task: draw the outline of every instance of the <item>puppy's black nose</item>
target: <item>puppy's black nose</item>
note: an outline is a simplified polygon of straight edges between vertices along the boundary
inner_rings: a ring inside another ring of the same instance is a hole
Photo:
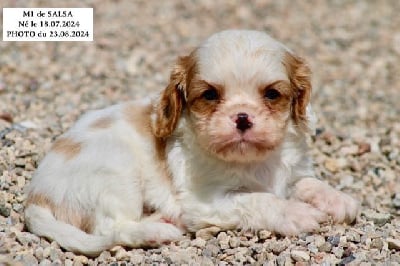
[[[237,115],[236,124],[236,128],[240,130],[241,132],[245,132],[247,129],[251,128],[253,124],[249,119],[249,117],[247,113],[238,113]]]

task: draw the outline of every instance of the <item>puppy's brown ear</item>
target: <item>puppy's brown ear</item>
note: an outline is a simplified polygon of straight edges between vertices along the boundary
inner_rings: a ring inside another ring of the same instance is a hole
[[[193,66],[193,60],[190,56],[186,56],[178,59],[178,60],[170,75],[170,80],[168,85],[162,93],[158,103],[155,105],[155,118],[152,124],[154,135],[159,138],[164,138],[170,136],[176,127],[183,108],[185,104],[186,95],[188,82],[189,82],[189,74]]]
[[[310,100],[312,88],[311,81],[311,73],[310,69],[303,59],[292,54],[287,52],[284,59],[284,64],[287,70],[292,87],[294,91],[294,95],[291,108],[292,108],[292,117],[294,122],[300,129],[305,131],[309,128],[308,123],[307,110],[307,106]]]

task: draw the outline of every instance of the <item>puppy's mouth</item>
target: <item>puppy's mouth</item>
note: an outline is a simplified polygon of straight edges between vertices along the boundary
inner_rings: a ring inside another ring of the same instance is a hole
[[[268,151],[273,150],[274,146],[268,143],[265,139],[261,139],[256,137],[251,134],[245,133],[236,133],[229,136],[222,137],[218,141],[211,143],[211,148],[218,154],[224,155],[233,154],[241,155],[246,156],[250,153],[254,154],[255,153],[259,155],[264,154]]]

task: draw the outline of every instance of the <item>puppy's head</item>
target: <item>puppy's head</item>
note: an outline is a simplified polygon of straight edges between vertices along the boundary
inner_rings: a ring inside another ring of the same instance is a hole
[[[170,79],[170,83],[164,91],[156,108],[156,117],[153,124],[154,135],[164,138],[172,134],[183,111],[187,120],[187,125],[191,128],[197,142],[201,147],[222,160],[234,162],[248,162],[264,160],[268,153],[281,145],[290,123],[299,132],[305,132],[307,128],[306,108],[308,104],[311,92],[310,73],[309,69],[301,59],[294,55],[287,48],[264,33],[255,31],[223,31],[212,36],[188,56],[180,58],[172,72]]]

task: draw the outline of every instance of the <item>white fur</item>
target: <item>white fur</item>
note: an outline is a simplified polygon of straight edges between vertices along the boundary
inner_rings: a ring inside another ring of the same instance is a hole
[[[199,60],[200,75],[206,77],[208,81],[226,85],[231,88],[230,93],[238,93],[245,86],[260,85],[277,80],[288,80],[286,72],[281,62],[284,52],[290,50],[263,32],[237,30],[235,31],[224,31],[212,36],[203,44],[199,48],[197,52]],[[249,58],[252,60],[244,60],[244,58]]]
[[[154,166],[154,148],[150,145],[150,141],[138,133],[122,116],[122,109],[128,104],[109,107],[103,110],[89,112],[84,116],[64,135],[85,143],[80,155],[71,160],[65,160],[61,154],[51,152],[44,158],[36,172],[28,188],[28,193],[44,194],[57,205],[66,200],[71,208],[83,213],[93,210],[92,214],[95,218],[94,235],[106,236],[94,238],[77,229],[72,230],[70,225],[55,221],[46,209],[33,205],[28,206],[25,212],[27,224],[31,231],[56,240],[67,249],[90,255],[98,253],[117,244],[121,244],[135,247],[144,245],[151,241],[160,242],[179,239],[182,233],[180,229],[170,224],[159,222],[141,223],[144,202],[158,209],[162,209],[166,217],[177,217],[180,213],[180,207],[176,204],[170,189],[160,189],[163,183],[165,188],[169,185],[161,178],[165,175]],[[89,130],[89,125],[101,117],[114,116],[114,123],[111,128],[103,130]],[[144,103],[134,102],[135,107]]]
[[[340,222],[354,219],[358,207],[353,199],[315,179],[310,158],[307,153],[306,134],[300,130],[290,121],[281,145],[268,153],[264,159],[241,163],[222,160],[212,155],[200,145],[194,128],[190,126],[190,118],[188,112],[183,112],[177,127],[166,143],[166,164],[172,178],[168,181],[168,172],[160,165],[153,139],[127,121],[122,111],[130,105],[140,108],[157,104],[158,98],[116,105],[102,110],[90,112],[81,118],[64,136],[82,144],[82,149],[77,156],[69,160],[53,150],[44,158],[34,176],[28,189],[28,193],[45,195],[57,206],[68,206],[80,214],[89,213],[94,220],[93,234],[89,234],[54,218],[53,214],[43,206],[28,205],[25,214],[28,227],[34,233],[58,241],[60,245],[72,251],[94,255],[117,244],[135,247],[180,239],[183,228],[192,231],[214,225],[224,228],[268,229],[283,234],[291,235],[316,229],[327,213],[334,216]],[[252,31],[227,31],[212,36],[198,49],[199,73],[206,80],[225,85],[227,96],[233,106],[244,105],[250,112],[260,107],[254,92],[244,91],[243,86],[254,87],[277,80],[289,80],[281,62],[284,52],[289,50],[266,34]],[[112,117],[113,122],[110,128],[92,130],[90,124],[103,117]],[[149,217],[144,217],[143,205],[152,207],[156,212]],[[339,199],[344,199],[334,206],[344,211],[336,212],[323,202],[334,202]],[[330,196],[312,197],[318,194],[318,188],[324,188]],[[308,109],[309,120],[315,121],[312,110]],[[309,177],[313,182],[298,182]],[[351,202],[350,208],[345,209],[346,202]],[[282,119],[287,118],[289,114],[282,114]],[[312,193],[307,194],[308,188],[312,188]],[[171,219],[172,224],[164,222]]]

